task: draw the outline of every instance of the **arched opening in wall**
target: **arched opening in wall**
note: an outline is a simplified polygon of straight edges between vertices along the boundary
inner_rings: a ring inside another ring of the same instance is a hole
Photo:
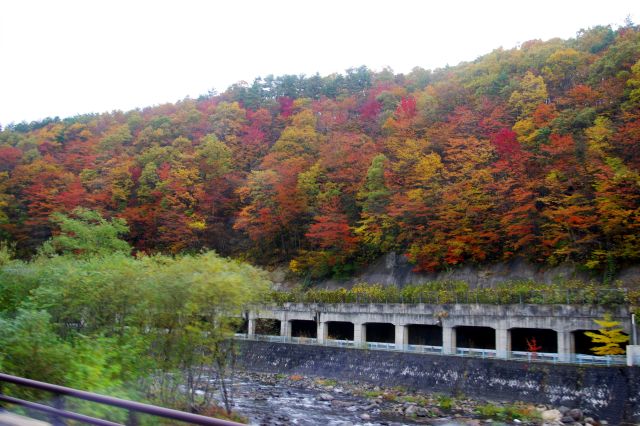
[[[575,347],[575,353],[577,354],[592,355],[596,354],[590,349],[597,345],[593,343],[591,338],[585,334],[586,331],[597,332],[597,330],[577,330],[573,332]]]
[[[317,325],[316,321],[310,320],[291,320],[291,336],[294,337],[317,338]]]
[[[235,324],[235,332],[238,333],[243,334],[247,334],[248,332],[248,320],[245,318],[237,318]]]
[[[274,319],[266,319],[260,318],[262,319],[256,319],[255,328],[255,334],[260,335],[268,335],[279,336],[281,328],[281,321]]]
[[[327,338],[334,340],[354,340],[354,324],[350,322],[332,321],[327,323]]]
[[[558,337],[556,331],[548,329],[522,328],[513,328],[511,331],[511,350],[514,351],[537,352],[546,353],[557,353],[558,349]]]
[[[442,327],[434,325],[410,324],[408,327],[408,343],[411,345],[442,346],[443,340],[443,336]]]
[[[488,327],[460,326],[455,328],[456,332],[456,347],[460,348],[483,349],[495,349],[496,340],[495,329]]]
[[[395,343],[395,326],[390,323],[366,323],[366,341],[368,342],[391,343]]]
[[[598,334],[598,330],[577,330],[573,332],[575,344],[575,354],[596,355],[594,351],[593,352],[591,348],[599,346],[605,346],[601,343],[593,343],[592,338],[586,335],[584,331],[590,331]],[[619,345],[622,349],[626,349],[627,343],[623,343]]]

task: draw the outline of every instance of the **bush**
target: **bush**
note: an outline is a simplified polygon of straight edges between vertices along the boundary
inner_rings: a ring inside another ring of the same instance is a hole
[[[572,280],[551,285],[527,281],[511,281],[500,284],[492,288],[483,288],[469,289],[468,284],[461,281],[438,281],[409,285],[402,288],[377,284],[358,283],[350,289],[343,288],[332,290],[311,288],[305,291],[301,288],[286,292],[273,292],[269,300],[274,303],[279,304],[290,302],[320,303],[419,303],[440,304],[463,303],[503,304],[592,304],[612,306],[630,303],[634,306],[640,305],[640,290],[629,290],[621,288],[602,288]]]

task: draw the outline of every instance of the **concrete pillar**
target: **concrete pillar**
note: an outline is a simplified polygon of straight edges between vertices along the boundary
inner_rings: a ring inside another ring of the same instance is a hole
[[[443,325],[442,329],[443,335],[443,354],[447,354],[451,355],[456,353],[456,331],[454,327],[448,326]]]
[[[328,337],[328,326],[327,322],[322,321],[318,321],[320,322],[317,322],[317,343],[320,344],[324,344],[326,341]]]
[[[627,345],[626,349],[627,357],[627,365],[630,366],[640,366],[640,345]]]
[[[255,335],[256,323],[256,319],[254,318],[249,317],[247,327],[247,332],[248,336],[253,336]]]
[[[511,333],[509,329],[503,328],[498,328],[495,333],[496,339],[496,345],[495,343],[496,351],[496,356],[499,358],[508,358],[511,351]]]
[[[575,352],[575,337],[572,332],[568,331],[557,331],[558,345],[558,353],[559,361],[567,362],[570,361],[572,356]]]
[[[364,346],[366,343],[366,324],[362,323],[354,323],[354,342],[356,346]]]
[[[290,322],[282,318],[281,323],[280,336],[284,337],[286,341],[287,340],[290,340],[291,336],[291,326]]]
[[[408,327],[403,324],[395,324],[395,345],[397,350],[403,350],[408,343]]]

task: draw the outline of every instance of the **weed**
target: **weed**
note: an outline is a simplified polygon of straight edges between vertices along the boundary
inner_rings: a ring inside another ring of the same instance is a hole
[[[371,390],[369,391],[365,391],[361,393],[362,396],[368,398],[376,398],[382,396],[383,392],[381,391]]]
[[[316,384],[323,386],[335,386],[339,383],[336,380],[332,379],[317,379],[315,380]]]
[[[452,397],[444,395],[437,395],[438,406],[442,409],[445,410],[449,410],[453,407],[454,401]]]
[[[521,404],[508,404],[502,407],[497,406],[490,403],[476,407],[476,412],[483,417],[488,418],[493,418],[505,421],[520,420],[535,420],[539,418],[539,413],[532,407]]]

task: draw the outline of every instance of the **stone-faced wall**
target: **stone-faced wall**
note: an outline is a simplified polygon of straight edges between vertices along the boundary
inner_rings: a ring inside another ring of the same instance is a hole
[[[640,367],[607,367],[560,365],[404,353],[249,341],[241,341],[239,358],[240,366],[250,371],[318,376],[346,380],[359,380],[386,386],[401,386],[411,389],[454,394],[459,393],[472,397],[493,400],[520,401],[577,407],[590,410],[612,424],[621,424],[625,421],[640,422]]]

